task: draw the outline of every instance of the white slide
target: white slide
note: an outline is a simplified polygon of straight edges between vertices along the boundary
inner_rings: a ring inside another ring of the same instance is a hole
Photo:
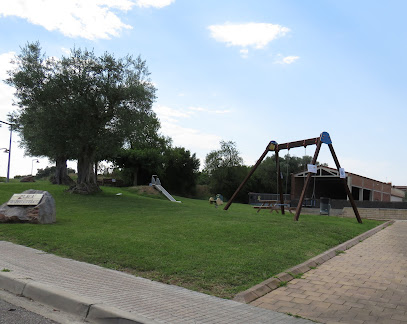
[[[175,202],[181,203],[181,201],[176,201],[161,185],[161,183],[157,175],[152,175],[152,177],[150,185],[151,185],[155,188],[160,192],[166,196],[170,201]]]
[[[165,195],[170,201],[175,202],[181,203],[181,201],[177,201],[167,192],[165,188],[164,188],[160,185],[155,185],[153,184],[154,187],[159,191]]]

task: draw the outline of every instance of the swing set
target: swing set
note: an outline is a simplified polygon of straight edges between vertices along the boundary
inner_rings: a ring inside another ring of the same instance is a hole
[[[331,139],[327,132],[322,132],[320,137],[279,144],[274,141],[269,142],[265,150],[254,166],[252,168],[246,177],[236,190],[224,208],[224,210],[228,210],[234,199],[252,175],[268,153],[268,152],[273,151],[275,152],[276,167],[277,171],[278,187],[280,201],[279,205],[281,209],[281,213],[285,215],[284,208],[285,207],[283,192],[282,175],[280,171],[279,155],[279,151],[303,146],[305,148],[310,145],[316,145],[316,149],[310,165],[316,165],[317,158],[322,144],[327,144],[329,148],[339,173],[342,174],[341,179],[357,220],[360,224],[362,221],[352,195],[347,184],[344,171],[341,167],[333,147]],[[304,184],[296,210],[294,221],[298,221],[303,203],[305,198],[305,194],[311,180],[312,172],[308,172]]]

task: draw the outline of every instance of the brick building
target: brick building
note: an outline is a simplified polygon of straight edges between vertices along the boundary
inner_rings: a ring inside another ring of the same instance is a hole
[[[345,189],[339,176],[339,172],[335,169],[323,166],[318,166],[317,173],[312,176],[311,181],[306,193],[305,197],[311,199],[320,199],[321,197],[325,197],[338,200],[347,200],[347,197]],[[346,180],[353,197],[357,201],[379,201],[384,202],[397,201],[392,199],[392,187],[391,183],[386,183],[348,172],[346,172]],[[291,175],[291,200],[298,200],[304,185],[308,171],[301,172]]]

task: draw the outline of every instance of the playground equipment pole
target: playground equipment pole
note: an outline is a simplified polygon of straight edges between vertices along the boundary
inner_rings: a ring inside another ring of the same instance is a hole
[[[358,222],[361,223],[362,223],[362,221],[359,213],[352,195],[346,181],[346,178],[341,178],[341,179],[343,183],[348,197],[356,217]],[[339,173],[339,171],[341,167],[338,159],[335,152],[333,147],[332,144],[328,144],[328,146],[330,150],[335,163]]]
[[[276,163],[277,175],[278,183],[278,187],[280,199],[280,205],[282,214],[285,214],[284,207],[284,199],[282,185],[282,179],[281,175],[279,159],[279,154],[277,149],[275,152]]]
[[[296,221],[298,221],[300,213],[301,213],[302,206],[305,196],[306,191],[308,187],[312,174],[313,173],[308,172],[304,186],[300,196],[300,199],[297,206],[296,213],[294,219]],[[315,165],[321,146],[322,143],[320,138],[317,139],[317,144],[313,159],[312,160],[311,164]]]
[[[228,209],[232,203],[236,196],[240,191],[246,183],[251,176],[255,171],[269,151],[270,150],[270,146],[272,143],[271,141],[261,156],[256,163],[252,168],[249,173],[245,178],[243,181],[236,190],[232,196],[228,201],[225,207],[224,206],[224,210],[228,210]]]

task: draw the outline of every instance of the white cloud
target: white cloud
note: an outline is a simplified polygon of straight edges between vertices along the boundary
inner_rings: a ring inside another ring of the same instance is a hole
[[[9,86],[2,81],[9,77],[8,76],[7,71],[12,69],[13,65],[9,62],[14,58],[15,53],[11,52],[0,54],[0,121],[7,121],[7,115],[17,108],[13,106],[14,88]],[[12,143],[10,167],[10,176],[12,177],[17,174],[30,174],[32,158],[24,155],[24,150],[18,147],[19,136],[13,131],[12,138]],[[10,133],[9,129],[5,124],[0,124],[0,148],[9,148],[9,143]],[[8,154],[0,153],[0,176],[6,177],[8,166]],[[44,167],[47,164],[46,159],[40,159],[41,164],[36,166]]]
[[[232,112],[231,110],[211,110],[206,108],[198,107],[188,107],[189,110],[197,112],[202,112],[210,114],[224,114]]]
[[[11,60],[14,58],[15,54],[14,52],[9,52],[1,54],[0,55],[0,79],[3,80],[8,77],[7,71],[11,69],[12,69],[13,65],[11,64]]]
[[[301,57],[297,56],[290,56],[284,57],[280,54],[279,53],[278,58],[274,63],[279,64],[291,64],[298,60]]]
[[[7,71],[12,69],[13,67],[10,62],[14,57],[15,53],[13,52],[6,53],[0,54],[0,120],[7,121],[7,114],[13,110],[12,103],[13,101],[14,89],[3,82],[8,76]]]
[[[245,165],[249,166],[253,166],[257,161],[253,156],[245,155],[246,154],[241,154],[241,156],[243,159]]]
[[[202,112],[207,112],[208,110],[208,109],[200,107],[189,107],[188,109],[193,111]]]
[[[176,1],[174,0],[137,0],[136,4],[140,7],[149,7],[162,8],[169,5],[174,2]]]
[[[240,52],[242,58],[248,58],[248,56],[249,50],[245,48],[246,49],[241,49]]]
[[[183,146],[195,153],[200,159],[204,159],[207,151],[216,149],[221,138],[220,136],[214,134],[206,133],[200,130],[189,127],[182,126],[183,119],[187,119],[197,113],[208,112],[207,108],[191,107],[186,111],[160,105],[157,105],[153,108],[161,122],[161,130],[163,134],[171,137],[175,146]]]
[[[225,114],[230,113],[233,111],[231,110],[215,110],[214,113],[217,114]]]
[[[207,28],[211,31],[211,36],[217,41],[226,43],[228,46],[253,47],[257,49],[265,48],[269,43],[277,38],[285,36],[290,30],[290,29],[277,24],[263,23],[252,23],[238,24],[226,23],[222,25],[212,25]],[[247,55],[247,51],[241,54]]]
[[[195,107],[191,106],[186,109],[177,109],[162,105],[155,105],[153,109],[162,123],[164,122],[174,124],[178,123],[181,119],[188,119],[197,114],[201,113],[209,115],[209,114],[213,115],[217,115],[226,114],[231,112],[231,110],[211,110],[206,108],[200,107]]]
[[[155,107],[154,105],[154,110],[157,115],[161,121],[169,122],[171,123],[175,123],[180,118],[188,118],[191,116],[192,112],[185,112],[181,110],[179,110],[166,106],[160,105],[156,105]]]
[[[64,47],[61,47],[61,51],[66,55],[67,55],[67,56],[71,54],[71,50]]]
[[[173,123],[163,121],[161,124],[161,131],[166,135],[171,137],[175,146],[181,146],[185,147],[189,149],[193,152],[204,150],[212,150],[218,147],[221,137],[217,135],[213,134],[205,133],[200,130],[186,127]]]
[[[58,30],[67,37],[80,37],[92,40],[97,39],[109,39],[112,37],[117,37],[123,29],[131,29],[132,27],[122,22],[120,19],[112,10],[127,12],[135,4],[129,0],[32,0],[4,1],[0,7],[0,16],[16,16],[28,20],[31,24],[39,25],[50,31]]]

